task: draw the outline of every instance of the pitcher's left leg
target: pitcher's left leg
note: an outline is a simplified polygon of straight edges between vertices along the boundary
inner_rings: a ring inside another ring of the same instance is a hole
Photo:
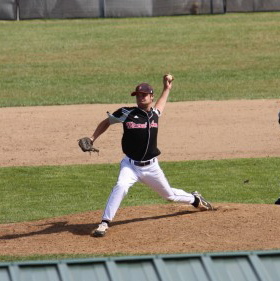
[[[142,170],[141,181],[149,186],[160,195],[164,198],[168,200],[176,202],[180,202],[190,204],[202,211],[214,210],[213,209],[212,205],[206,200],[197,191],[189,193],[181,189],[172,188],[169,183],[164,174],[157,161],[147,168]]]
[[[157,160],[152,164],[142,169],[141,177],[141,181],[150,187],[159,194],[159,195],[168,200],[176,202],[181,202],[185,203],[190,204],[194,203],[195,199],[194,195],[185,191],[181,189],[172,188],[166,178],[164,173],[160,167]]]

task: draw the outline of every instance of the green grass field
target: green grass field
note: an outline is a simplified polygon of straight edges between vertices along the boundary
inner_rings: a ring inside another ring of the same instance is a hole
[[[111,190],[117,179],[119,164],[104,164],[100,165],[47,166],[33,167],[8,167],[0,169],[0,223],[16,222],[33,220],[92,210],[98,210],[103,209]],[[258,203],[272,204],[279,194],[280,188],[280,177],[279,172],[280,158],[266,158],[264,159],[244,159],[178,162],[163,162],[161,165],[171,185],[189,192],[199,190],[208,199],[213,202]],[[154,204],[169,204],[166,200],[162,199],[154,192],[142,184],[136,184],[124,199],[122,206]]]
[[[0,107],[66,104],[101,103],[128,103],[127,97],[136,84],[145,81],[153,85],[157,94],[162,86],[161,78],[164,73],[171,72],[175,77],[173,92],[170,101],[244,99],[262,99],[279,98],[278,92],[280,87],[279,72],[280,53],[279,48],[280,39],[279,28],[280,20],[279,13],[253,13],[249,14],[231,14],[211,16],[192,16],[126,19],[59,20],[7,22],[0,21],[0,74],[1,80]],[[0,167],[0,223],[18,222],[102,209],[118,174],[118,165],[88,165],[21,167]],[[199,190],[212,202],[229,202],[273,204],[280,193],[279,158],[265,158],[263,159],[240,159],[213,161],[195,161],[168,163],[160,163],[172,186],[188,191]],[[153,204],[169,204],[143,185],[135,184],[121,206]],[[0,256],[0,260],[25,259],[40,259],[43,257],[6,257]]]
[[[41,20],[12,22],[0,21],[0,74],[1,80],[0,107],[13,106],[94,103],[120,103],[127,102],[127,95],[139,83],[145,81],[151,83],[157,94],[161,89],[161,78],[164,73],[171,72],[176,77],[170,101],[278,98],[280,85],[279,70],[280,54],[279,50],[280,38],[279,30],[280,20],[280,13],[251,13],[249,14],[236,14],[146,18],[109,19],[55,20]]]

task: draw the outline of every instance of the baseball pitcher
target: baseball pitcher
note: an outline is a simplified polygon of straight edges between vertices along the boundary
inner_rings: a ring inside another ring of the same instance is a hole
[[[154,92],[152,87],[146,83],[140,83],[130,95],[136,97],[136,107],[122,107],[112,113],[107,112],[108,117],[101,122],[96,128],[90,139],[92,145],[99,136],[105,132],[111,125],[121,123],[123,127],[122,148],[125,155],[121,162],[119,174],[116,184],[113,188],[105,207],[101,222],[98,227],[92,231],[91,235],[95,237],[103,237],[106,233],[109,227],[109,223],[113,220],[120,205],[123,199],[133,185],[137,182],[141,182],[147,185],[161,196],[168,200],[192,205],[202,211],[213,210],[211,204],[207,201],[197,192],[189,193],[183,190],[171,187],[162,170],[159,165],[157,156],[161,153],[157,146],[157,139],[159,123],[159,119],[164,110],[169,95],[172,87],[172,83],[174,79],[172,75],[168,74],[163,76],[163,91],[153,107],[154,99]]]

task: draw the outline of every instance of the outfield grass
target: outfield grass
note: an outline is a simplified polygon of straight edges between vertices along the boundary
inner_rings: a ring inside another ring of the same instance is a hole
[[[277,98],[280,86],[279,73],[280,51],[279,53],[280,35],[279,30],[280,20],[279,13],[251,13],[249,14],[237,14],[166,17],[151,18],[106,19],[56,20],[39,20],[12,22],[0,20],[0,74],[1,80],[0,107],[14,106],[93,103],[118,103],[129,102],[128,95],[139,82],[147,81],[153,85],[157,94],[161,89],[161,78],[164,73],[172,72],[176,77],[170,101],[242,99]]]
[[[108,197],[117,177],[119,165],[115,164],[107,165],[84,165],[62,166],[19,167],[15,168],[9,167],[0,169],[0,223],[7,223],[34,220],[93,210],[103,209]],[[265,158],[263,159],[245,159],[177,162],[165,162],[161,165],[172,186],[191,192],[195,190],[201,191],[207,199],[213,202],[260,203],[273,204],[279,195],[280,179],[279,170],[280,158]],[[141,184],[136,184],[124,199],[122,206],[127,206],[153,204],[164,204],[168,202],[161,198],[147,187]]]

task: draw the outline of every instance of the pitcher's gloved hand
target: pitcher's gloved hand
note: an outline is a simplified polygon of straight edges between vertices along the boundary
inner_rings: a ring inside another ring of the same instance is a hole
[[[99,153],[99,149],[94,148],[93,145],[93,141],[88,137],[84,137],[78,140],[78,144],[82,151],[85,152],[95,152]]]

